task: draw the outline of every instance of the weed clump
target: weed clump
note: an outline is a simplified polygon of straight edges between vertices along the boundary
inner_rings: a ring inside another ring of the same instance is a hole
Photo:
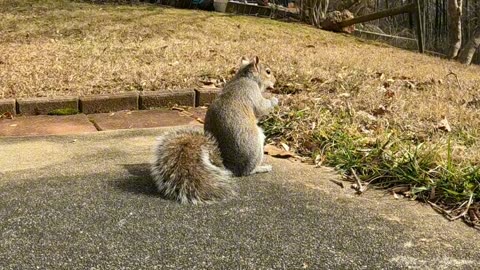
[[[333,166],[348,180],[353,182],[357,190],[361,193],[368,187],[387,189],[397,197],[405,197],[429,203],[433,208],[452,220],[461,218],[469,224],[480,227],[480,167],[478,161],[462,155],[457,146],[468,144],[473,147],[478,147],[478,140],[461,136],[461,132],[449,132],[434,131],[422,137],[397,125],[388,123],[393,119],[375,117],[365,120],[365,114],[346,105],[335,108],[326,106],[325,99],[292,97],[284,99],[284,105],[261,123],[270,141],[286,143],[300,154],[307,157],[317,165]]]

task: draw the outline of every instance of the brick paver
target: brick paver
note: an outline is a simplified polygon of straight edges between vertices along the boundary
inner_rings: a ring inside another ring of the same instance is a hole
[[[57,116],[40,115],[38,116],[20,116],[13,119],[0,119],[0,136],[30,136],[51,135],[74,134],[90,132],[96,132],[97,130],[94,126],[88,119],[86,115],[78,114],[79,115]]]

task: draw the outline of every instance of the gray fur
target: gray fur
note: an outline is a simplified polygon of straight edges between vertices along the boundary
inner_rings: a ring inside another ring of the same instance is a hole
[[[258,172],[266,172],[265,168],[256,170],[263,160],[264,133],[257,125],[257,118],[267,114],[271,111],[278,101],[274,98],[270,99],[265,99],[262,94],[266,87],[272,87],[276,80],[272,75],[265,72],[266,68],[258,63],[258,58],[256,61],[242,67],[238,72],[232,81],[226,84],[224,89],[218,98],[209,107],[205,120],[205,132],[213,135],[217,141],[220,151],[224,166],[228,169],[232,171],[235,176],[243,176]]]
[[[202,128],[182,128],[167,133],[159,137],[155,149],[155,158],[152,163],[151,169],[151,173],[159,191],[166,198],[175,200],[181,203],[207,203],[225,199],[236,194],[234,186],[231,177],[231,173],[223,167],[215,139],[210,136],[205,136]]]
[[[232,180],[232,173],[237,176],[268,172],[272,170],[270,165],[261,165],[263,158],[263,148],[265,137],[262,129],[257,126],[257,118],[269,113],[278,102],[277,98],[267,99],[263,98],[262,93],[265,89],[274,85],[275,79],[270,70],[259,64],[257,56],[254,61],[243,65],[233,79],[227,83],[221,95],[212,103],[207,112],[204,128],[205,132],[198,128],[186,128],[174,130],[159,137],[155,150],[155,158],[152,163],[151,173],[161,194],[165,197],[184,203],[207,203],[224,199],[236,195],[235,186]]]

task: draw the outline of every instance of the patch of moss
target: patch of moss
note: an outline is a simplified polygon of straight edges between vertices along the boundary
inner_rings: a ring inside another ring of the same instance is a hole
[[[76,109],[68,108],[63,108],[61,109],[57,109],[49,112],[48,115],[72,115],[77,114],[80,112]]]

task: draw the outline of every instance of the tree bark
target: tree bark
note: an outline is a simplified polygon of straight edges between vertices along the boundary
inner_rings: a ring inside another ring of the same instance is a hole
[[[480,44],[480,26],[478,26],[475,30],[470,39],[458,55],[458,61],[459,61],[464,64],[470,65],[472,61],[474,55],[477,49],[479,48]]]
[[[448,0],[448,11],[450,19],[449,25],[450,45],[450,49],[449,56],[452,58],[456,58],[461,47],[462,39],[462,27],[461,23],[462,9],[462,0]]]

